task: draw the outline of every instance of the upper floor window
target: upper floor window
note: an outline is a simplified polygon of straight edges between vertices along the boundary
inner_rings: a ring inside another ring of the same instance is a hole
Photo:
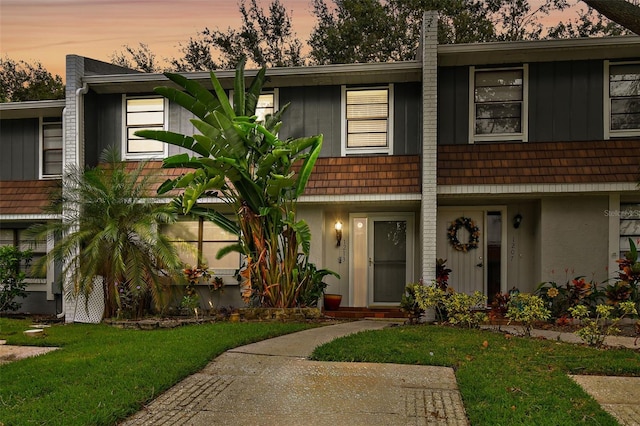
[[[45,117],[41,119],[41,159],[40,163],[41,173],[41,177],[58,177],[62,175],[63,153],[63,136],[61,119],[57,117]]]
[[[368,88],[348,88],[343,85],[343,151],[343,155],[358,154],[392,154],[392,111],[393,85],[380,87]]]
[[[605,129],[606,137],[624,136],[635,136],[640,135],[640,63],[610,63],[607,61],[605,66],[609,70],[605,74],[608,80],[605,85],[605,88],[608,92],[608,96],[605,96]]]
[[[274,91],[263,93],[259,96],[258,101],[256,107],[255,114],[259,121],[264,121],[268,115],[273,115],[276,110],[276,95],[277,89],[274,89]]]
[[[471,66],[470,91],[471,116],[470,129],[470,142],[481,141],[527,141],[527,72],[529,68],[525,65],[517,68],[497,69],[477,69]]]
[[[165,100],[160,97],[139,97],[134,98],[128,97],[125,100],[125,131],[123,152],[125,153],[124,158],[128,159],[160,157],[166,156],[166,144],[159,141],[141,138],[135,135],[136,131],[144,129],[155,130],[166,130],[166,115]]]

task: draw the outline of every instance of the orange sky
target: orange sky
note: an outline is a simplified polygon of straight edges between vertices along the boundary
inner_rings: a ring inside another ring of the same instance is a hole
[[[206,27],[224,30],[229,27],[238,28],[241,23],[237,0],[0,0],[0,54],[15,60],[24,60],[28,62],[40,61],[52,73],[64,76],[64,62],[66,54],[77,54],[109,62],[112,53],[121,51],[123,45],[137,46],[139,42],[147,43],[159,60],[179,56],[179,44],[183,43]],[[281,0],[292,17],[295,32],[303,42],[307,39],[315,20],[311,13],[311,0]],[[259,4],[268,5],[268,0],[261,0]],[[531,0],[532,4],[541,0]]]

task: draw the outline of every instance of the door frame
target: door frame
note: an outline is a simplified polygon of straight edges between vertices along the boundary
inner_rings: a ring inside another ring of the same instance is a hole
[[[385,303],[373,303],[373,278],[371,275],[371,264],[369,260],[373,254],[372,252],[374,241],[372,240],[373,224],[374,221],[395,220],[405,220],[407,224],[406,236],[407,236],[406,246],[407,255],[406,262],[407,280],[409,280],[415,275],[415,262],[417,258],[415,253],[417,236],[415,231],[416,217],[416,212],[362,212],[362,213],[349,213],[349,227],[353,226],[354,218],[365,218],[366,222],[367,230],[364,244],[366,248],[365,260],[367,264],[366,273],[366,296],[365,307],[395,306],[395,304]],[[349,259],[352,259],[349,266],[349,299],[354,307],[362,305],[362,298],[355,299],[355,288],[354,267],[355,263],[359,261],[355,256],[363,254],[356,254],[354,248],[357,244],[353,240],[349,246]],[[400,306],[400,301],[396,304]]]
[[[508,242],[508,210],[506,205],[461,205],[457,206],[438,206],[438,212],[443,211],[476,210],[483,212],[483,220],[481,237],[482,241],[484,255],[483,260],[484,265],[483,270],[483,292],[487,297],[488,275],[487,260],[488,248],[487,239],[485,235],[487,227],[487,213],[490,211],[500,212],[502,220],[501,224],[500,273],[500,291],[504,293],[508,291],[507,278],[508,280],[507,265],[508,258],[506,246]],[[439,237],[436,233],[436,239]]]

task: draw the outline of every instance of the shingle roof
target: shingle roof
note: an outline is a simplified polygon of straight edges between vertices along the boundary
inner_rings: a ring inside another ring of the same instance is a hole
[[[360,194],[392,194],[421,193],[421,163],[420,156],[414,155],[406,156],[379,156],[357,157],[323,157],[318,159],[305,191],[304,195],[337,195]]]
[[[547,184],[566,183],[640,182],[640,140],[608,140],[610,141],[522,143],[500,143],[465,145],[442,145],[438,147],[438,185],[505,184],[516,184],[539,183]]]
[[[40,214],[46,213],[43,209],[49,205],[51,195],[60,185],[60,179],[55,180],[40,180],[18,181],[0,181],[0,215]]]

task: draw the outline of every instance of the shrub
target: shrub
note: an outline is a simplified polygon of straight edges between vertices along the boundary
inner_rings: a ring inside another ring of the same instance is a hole
[[[436,320],[439,322],[445,322],[447,319],[447,311],[445,305],[445,301],[447,298],[449,293],[441,288],[434,282],[430,285],[424,285],[420,284],[414,285],[415,298],[419,307],[423,310],[434,309],[436,313]]]
[[[478,328],[480,323],[487,320],[487,314],[483,311],[487,302],[486,296],[477,290],[471,296],[465,293],[451,292],[444,300],[444,305],[447,311],[449,322],[454,325],[464,325],[470,328]]]
[[[560,285],[553,281],[545,282],[541,283],[536,289],[535,294],[543,300],[550,311],[551,318],[559,318],[568,316],[569,312],[569,308],[581,305],[586,305],[589,309],[594,310],[596,305],[603,299],[604,295],[603,291],[598,288],[598,284],[593,281],[586,281],[585,276],[578,276],[573,279],[568,279],[564,285]]]
[[[531,330],[535,322],[548,320],[551,314],[550,310],[546,308],[544,300],[540,297],[532,294],[524,293],[520,293],[511,297],[508,306],[506,317],[509,318],[509,322],[514,321],[519,322],[522,326],[524,330],[524,334],[527,336],[531,336]]]
[[[581,320],[581,328],[575,334],[579,336],[582,340],[590,346],[600,347],[603,343],[606,336],[616,334],[621,331],[616,326],[622,318],[628,315],[637,315],[638,311],[636,310],[635,303],[631,301],[627,301],[619,303],[618,308],[622,314],[616,318],[612,314],[615,310],[614,306],[600,304],[596,306],[595,313],[595,317],[591,317],[589,309],[583,305],[570,308],[570,312],[573,317]]]
[[[26,276],[24,270],[28,268],[32,258],[32,254],[31,250],[21,251],[15,246],[2,246],[0,249],[0,312],[15,311],[21,307],[21,303],[14,301],[18,296],[23,298],[27,296],[26,289],[27,284],[24,280]]]
[[[401,299],[401,310],[409,315],[409,321],[411,324],[415,323],[418,318],[424,313],[424,309],[421,308],[417,300],[416,295],[416,291],[417,293],[416,287],[423,287],[423,283],[412,283],[405,286],[405,292]]]

